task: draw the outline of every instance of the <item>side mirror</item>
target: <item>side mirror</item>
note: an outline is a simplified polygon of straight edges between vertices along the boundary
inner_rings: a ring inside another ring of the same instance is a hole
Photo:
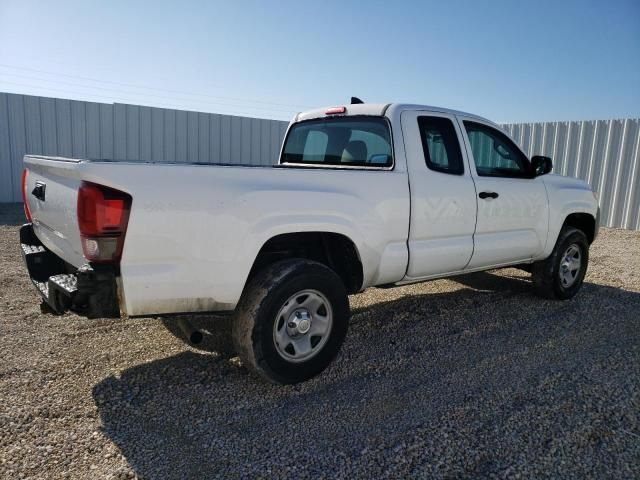
[[[532,168],[534,176],[535,177],[546,174],[551,172],[552,168],[552,160],[550,157],[542,156],[533,156],[531,159]]]

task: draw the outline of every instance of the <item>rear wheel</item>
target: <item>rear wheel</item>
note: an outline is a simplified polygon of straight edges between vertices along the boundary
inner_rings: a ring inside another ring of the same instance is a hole
[[[563,227],[552,253],[547,259],[533,264],[532,271],[532,279],[536,293],[544,298],[557,299],[569,299],[576,295],[582,285],[587,270],[589,253],[589,243],[585,234],[580,230],[570,227]]]
[[[347,332],[349,309],[346,289],[337,274],[322,264],[304,259],[296,259],[278,262],[267,267],[249,282],[237,308],[233,324],[233,339],[236,350],[245,366],[262,377],[274,383],[288,384],[307,380],[324,370],[336,356]]]

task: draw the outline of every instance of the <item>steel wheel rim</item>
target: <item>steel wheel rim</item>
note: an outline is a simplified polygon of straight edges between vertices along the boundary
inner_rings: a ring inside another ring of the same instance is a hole
[[[298,292],[291,296],[283,305],[275,318],[273,330],[273,342],[279,355],[287,361],[296,363],[306,361],[317,355],[325,345],[331,333],[333,317],[331,305],[326,296],[316,290],[307,289]]]
[[[565,288],[571,287],[576,281],[580,273],[582,266],[582,253],[580,247],[574,243],[567,248],[561,258],[559,271],[558,273],[561,285]]]

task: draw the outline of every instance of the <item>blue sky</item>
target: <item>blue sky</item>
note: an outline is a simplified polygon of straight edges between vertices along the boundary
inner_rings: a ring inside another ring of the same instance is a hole
[[[312,107],[345,103],[352,94],[372,102],[399,101],[443,106],[469,111],[503,122],[624,118],[640,116],[640,0],[578,1],[363,1],[174,1],[58,1],[0,0],[0,91],[109,102],[133,103],[288,120],[295,112]]]

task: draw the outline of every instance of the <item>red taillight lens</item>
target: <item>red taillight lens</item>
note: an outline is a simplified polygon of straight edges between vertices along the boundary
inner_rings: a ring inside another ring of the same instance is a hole
[[[83,182],[78,192],[77,213],[84,255],[90,261],[100,263],[111,263],[118,262],[121,258],[131,205],[131,196],[123,192],[107,187],[87,182]]]
[[[33,222],[32,221],[31,213],[28,206],[27,201],[26,183],[28,170],[23,168],[21,183],[22,187],[22,193],[23,205],[26,218],[29,223]]]

